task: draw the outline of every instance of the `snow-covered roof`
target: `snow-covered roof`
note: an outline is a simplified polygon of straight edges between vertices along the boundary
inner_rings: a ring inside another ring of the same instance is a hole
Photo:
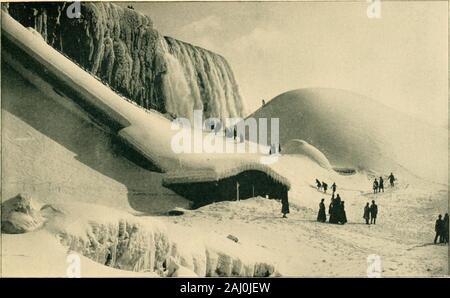
[[[284,185],[289,189],[290,187],[290,182],[284,177],[280,175],[269,167],[263,164],[261,164],[254,162],[256,163],[244,163],[231,166],[226,169],[220,168],[215,168],[199,170],[175,171],[166,173],[162,183],[165,185],[189,183],[203,182],[218,181],[238,174],[247,171],[259,171],[264,173],[277,182]]]

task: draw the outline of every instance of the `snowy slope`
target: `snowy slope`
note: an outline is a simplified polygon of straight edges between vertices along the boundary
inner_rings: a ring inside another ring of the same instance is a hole
[[[59,95],[51,89],[45,94],[38,90],[7,65],[2,64],[2,130],[3,135],[2,154],[2,199],[6,200],[20,193],[28,193],[46,203],[82,201],[100,204],[134,212],[156,213],[176,207],[189,207],[189,202],[162,186],[163,175],[140,167],[131,162],[115,150],[113,138],[90,121],[55,103],[53,99]]]
[[[282,144],[286,144],[290,139],[300,139],[304,140],[324,153],[334,167],[347,167],[369,171],[376,171],[387,175],[391,172],[408,171],[417,176],[442,183],[447,183],[447,171],[448,167],[447,158],[448,130],[434,127],[385,106],[375,101],[353,93],[341,90],[313,88],[290,91],[277,96],[250,116],[255,118],[268,117],[280,117],[280,139]]]

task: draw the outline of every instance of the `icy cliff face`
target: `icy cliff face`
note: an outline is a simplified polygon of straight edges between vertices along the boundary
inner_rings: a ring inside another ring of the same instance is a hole
[[[174,39],[166,36],[162,47],[165,54],[165,60],[167,64],[167,72],[164,83],[165,88],[169,89],[172,93],[165,91],[168,110],[174,110],[181,115],[188,115],[188,111],[192,111],[192,108],[199,109],[203,109],[206,117],[217,117],[221,118],[242,116],[243,112],[243,107],[233,73],[226,60],[221,56],[211,52]]]
[[[9,3],[8,12],[23,25],[35,29],[47,42],[119,92],[145,108],[152,108],[164,113],[168,112],[175,116],[191,117],[193,109],[202,109],[206,116],[218,118],[244,116],[243,107],[236,82],[231,69],[226,60],[221,56],[206,50],[162,35],[156,31],[150,18],[135,11],[109,3],[81,3],[81,18],[68,18],[66,12],[70,3]]]

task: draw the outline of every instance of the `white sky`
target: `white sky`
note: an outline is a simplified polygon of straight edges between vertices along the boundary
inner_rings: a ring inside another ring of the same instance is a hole
[[[265,3],[261,2],[197,3],[131,3],[136,10],[148,15],[153,19],[155,26],[161,33],[208,49],[223,55],[231,65],[239,85],[240,91],[249,112],[259,108],[262,99],[269,100],[279,94],[294,89],[310,87],[330,87],[350,90],[370,97],[398,110],[417,116],[429,122],[447,127],[448,111],[448,30],[448,2],[382,2],[380,19],[368,19],[366,12],[368,4],[363,2],[317,2]]]

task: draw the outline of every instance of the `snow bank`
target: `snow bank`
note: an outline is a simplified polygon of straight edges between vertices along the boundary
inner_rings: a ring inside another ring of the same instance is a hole
[[[23,194],[18,194],[18,195],[6,201],[1,203],[1,227],[2,233],[7,233],[12,234],[29,232],[38,229],[44,224],[44,220],[39,211],[39,206],[32,200],[31,196]]]
[[[215,236],[205,237],[197,237],[194,231],[182,228],[168,230],[163,224],[151,217],[138,218],[129,214],[105,207],[88,204],[53,204],[47,211],[45,215],[48,219],[46,229],[57,236],[61,243],[71,251],[75,251],[98,263],[118,269],[140,272],[155,272],[161,276],[178,276],[195,274],[197,276],[268,276],[275,272],[275,266],[265,258],[263,251],[256,257],[254,253],[256,248],[243,246],[228,239]]]

